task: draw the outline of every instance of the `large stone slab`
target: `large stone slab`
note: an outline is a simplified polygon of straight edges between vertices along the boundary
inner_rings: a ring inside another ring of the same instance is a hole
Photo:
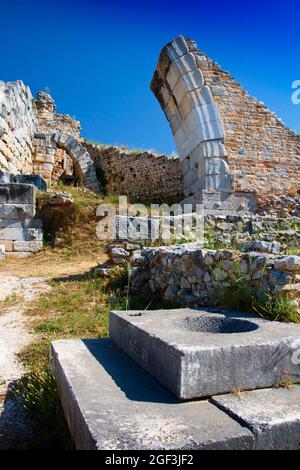
[[[8,183],[10,184],[0,184],[0,204],[35,204],[36,198],[36,193],[37,189],[34,185],[26,184]]]
[[[243,392],[237,395],[223,395],[212,398],[212,403],[214,403],[252,431],[256,435],[257,449],[296,450],[300,450],[300,385],[295,385],[289,388],[267,389],[248,392]],[[298,364],[300,374],[300,363],[299,366]]]
[[[289,379],[300,382],[299,365],[292,360],[293,355],[300,347],[300,325],[267,321],[250,314],[224,311],[215,314],[214,310],[194,309],[175,309],[173,310],[111,312],[109,330],[111,340],[155,377],[178,397],[184,399],[209,396],[233,391],[237,389],[252,389],[268,387]]]
[[[46,191],[47,187],[45,180],[39,175],[31,174],[15,174],[4,172],[0,170],[0,183],[17,183],[35,185],[39,190]]]
[[[51,351],[51,367],[58,384],[61,402],[77,449],[110,449],[117,450],[160,449],[251,449],[255,445],[252,433],[207,401],[180,402],[154,379],[108,340],[103,340],[61,340],[52,342]]]
[[[38,228],[24,228],[12,227],[8,227],[6,228],[0,229],[0,239],[4,240],[23,241],[41,241],[43,237],[43,233],[42,229]]]
[[[35,204],[1,204],[0,202],[0,220],[3,219],[31,219],[35,216],[36,212],[36,208]]]

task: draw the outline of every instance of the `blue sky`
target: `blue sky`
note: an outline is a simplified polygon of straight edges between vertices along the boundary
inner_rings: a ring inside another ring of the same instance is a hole
[[[196,40],[198,47],[219,63],[242,83],[248,92],[262,100],[292,128],[300,133],[300,107],[291,103],[291,83],[295,80],[300,80],[300,49],[299,28],[300,6],[299,1],[272,2],[268,0],[262,1],[180,1],[106,1],[80,0],[40,1],[0,0],[1,27],[0,32],[1,46],[0,79],[6,81],[21,79],[30,86],[33,93],[48,88],[56,101],[58,112],[67,113],[81,121],[83,134],[87,139],[114,144],[126,144],[132,148],[151,148],[168,154],[175,150],[175,145],[167,122],[149,86],[159,53],[164,44],[178,34],[183,34]]]

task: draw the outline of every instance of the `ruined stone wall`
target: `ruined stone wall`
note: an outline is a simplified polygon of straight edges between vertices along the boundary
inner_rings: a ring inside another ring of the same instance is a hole
[[[0,168],[13,173],[30,173],[32,170],[32,156],[33,146],[32,142],[36,121],[34,107],[31,93],[29,88],[24,85],[22,81],[14,82],[0,82]]]
[[[98,146],[85,142],[85,146],[92,158],[98,171],[99,178],[102,178],[105,183],[107,193],[112,194],[129,196],[131,202],[139,201],[148,202],[179,202],[183,196],[183,189],[182,172],[180,162],[177,157],[168,157],[164,155],[159,155],[149,152],[136,153],[117,147]]]
[[[271,193],[279,195],[300,190],[300,136],[284,125],[276,115],[267,108],[264,104],[248,94],[238,82],[228,73],[222,70],[218,64],[196,49],[195,43],[188,41],[190,48],[196,52],[198,65],[202,71],[206,84],[210,89],[214,99],[218,106],[219,112],[222,118],[225,134],[224,143],[228,154],[227,159],[230,171],[234,173],[234,191],[246,190],[256,191],[259,201],[266,201]]]
[[[133,256],[131,262],[133,267],[131,278],[131,289],[140,292],[151,292],[161,295],[164,299],[173,301],[177,300],[185,304],[201,306],[214,306],[221,302],[220,295],[225,286],[233,290],[237,290],[236,275],[257,293],[262,292],[270,293],[279,292],[286,294],[293,299],[295,308],[300,312],[299,287],[298,280],[300,273],[300,256],[281,256],[255,252],[243,253],[226,250],[207,250],[196,244],[151,248],[145,248]]]
[[[38,92],[36,103],[37,113],[37,131],[35,134],[34,143],[35,151],[33,157],[33,172],[42,175],[49,184],[51,184],[61,179],[72,184],[82,184],[88,188],[98,192],[100,188],[97,180],[95,168],[90,156],[86,150],[82,145],[80,134],[80,123],[69,116],[55,113],[55,104],[51,96],[44,92]]]
[[[178,36],[163,48],[151,83],[151,88],[158,100],[170,124],[182,163],[184,179],[184,194],[200,200],[204,192],[220,192],[230,199],[229,193],[248,193],[250,199],[253,192],[258,196],[258,205],[265,204],[268,198],[274,195],[295,195],[300,187],[300,136],[289,129],[262,103],[250,96],[235,79],[204,54],[198,50],[194,41]],[[223,200],[223,209],[227,209]]]

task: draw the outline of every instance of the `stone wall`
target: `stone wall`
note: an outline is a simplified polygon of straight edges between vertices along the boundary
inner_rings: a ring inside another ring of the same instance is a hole
[[[186,197],[205,191],[228,193],[233,192],[256,192],[259,204],[264,204],[275,195],[294,193],[300,188],[300,136],[285,126],[265,105],[249,95],[231,75],[221,69],[219,65],[198,50],[195,42],[180,36],[163,48],[152,80],[151,87],[162,107],[170,124],[182,163],[184,179],[184,191]]]
[[[20,80],[15,82],[0,82],[0,169],[14,173],[30,173],[32,169],[33,136],[35,128],[36,122],[32,96],[29,88],[24,85]]]
[[[164,202],[169,203],[178,202],[183,198],[182,173],[180,163],[178,157],[168,157],[164,155],[159,155],[149,152],[138,153],[117,147],[98,146],[85,142],[84,146],[88,151],[92,158],[105,183],[107,193],[112,194],[129,196],[131,202],[141,201],[144,202]]]
[[[202,72],[216,102],[223,122],[225,134],[224,143],[228,153],[227,159],[230,170],[234,175],[234,190],[255,190],[259,201],[266,201],[271,193],[279,195],[300,190],[300,136],[284,125],[274,112],[270,111],[264,104],[248,94],[238,82],[228,73],[222,70],[219,65],[202,53],[198,51],[197,59]]]
[[[41,250],[43,237],[42,226],[41,220],[34,218],[36,213],[36,197],[37,187],[33,184],[26,184],[21,178],[21,182],[14,182],[15,175],[7,174],[1,174],[0,183],[0,245],[4,246],[7,254],[18,256],[24,256],[37,251]],[[41,181],[37,183],[40,188],[43,182]],[[32,177],[32,181],[35,182],[35,177]]]
[[[257,293],[260,291],[272,294],[279,291],[289,294],[293,299],[295,307],[299,310],[300,304],[300,256],[277,256],[255,252],[243,253],[226,250],[207,250],[196,244],[189,244],[154,248],[146,248],[133,255],[131,262],[133,267],[131,277],[131,288],[139,292],[148,291],[162,295],[167,300],[178,300],[184,303],[202,306],[213,306],[218,304],[218,297],[222,292],[224,288],[231,288],[233,293],[238,287],[236,279],[241,279]]]
[[[38,92],[36,103],[37,113],[37,130],[34,136],[34,142],[35,151],[33,155],[33,172],[39,174],[44,177],[49,184],[56,182],[61,179],[65,182],[69,182],[74,185],[81,184],[90,189],[95,191],[99,191],[100,187],[98,182],[94,165],[87,150],[82,145],[82,140],[80,136],[80,123],[69,116],[55,113],[55,104],[51,96],[44,92]]]

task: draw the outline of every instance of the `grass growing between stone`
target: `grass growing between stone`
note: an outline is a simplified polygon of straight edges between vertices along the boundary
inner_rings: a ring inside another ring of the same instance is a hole
[[[300,315],[296,310],[291,299],[288,294],[284,294],[279,291],[278,292],[270,293],[264,291],[258,287],[256,290],[252,289],[244,276],[234,272],[231,273],[231,285],[220,288],[219,287],[216,293],[216,297],[219,305],[226,308],[234,310],[251,312],[256,314],[267,320],[286,322],[300,323]]]
[[[110,310],[171,308],[178,305],[165,302],[160,298],[152,296],[132,296],[128,287],[128,277],[130,273],[130,268],[114,268],[109,278],[93,278],[91,273],[75,276],[69,276],[53,279],[51,283],[52,289],[29,306],[27,314],[30,318],[30,329],[37,339],[20,353],[19,358],[29,371],[19,386],[18,393],[23,396],[24,404],[35,429],[40,437],[37,447],[67,449],[72,448],[72,443],[60,404],[56,385],[49,368],[49,356],[50,344],[52,340],[73,338],[103,338],[108,336],[108,314]]]

